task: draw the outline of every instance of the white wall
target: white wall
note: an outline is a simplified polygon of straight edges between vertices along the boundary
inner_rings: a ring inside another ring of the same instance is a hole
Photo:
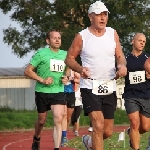
[[[0,88],[0,107],[7,107],[17,110],[22,110],[26,109],[29,110],[33,110],[35,107],[35,81],[32,80],[31,83],[32,81],[32,86],[29,88]]]
[[[35,105],[36,107],[35,102],[35,88],[33,87],[31,88],[26,88],[25,91],[25,107],[27,110],[31,110],[35,109]]]

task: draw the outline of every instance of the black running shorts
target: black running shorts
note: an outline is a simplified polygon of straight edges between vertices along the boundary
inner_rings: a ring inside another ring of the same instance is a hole
[[[62,93],[47,93],[35,92],[35,101],[37,108],[38,113],[43,113],[49,110],[50,110],[50,106],[52,105],[56,105],[58,104],[62,105],[66,105],[66,97],[65,93],[61,92]]]
[[[70,92],[72,93],[66,93],[66,96],[67,108],[74,108],[75,106],[75,92]]]
[[[85,116],[86,116],[93,111],[102,111],[103,115],[104,115],[104,119],[114,119],[114,113],[116,109],[117,101],[116,92],[113,93],[109,95],[96,95],[92,93],[92,89],[81,88],[81,90],[80,88],[82,100],[83,106],[83,108]]]
[[[71,122],[73,126],[75,122],[76,123],[79,121],[80,115],[82,111],[82,106],[75,106],[74,109],[73,113],[71,117]]]

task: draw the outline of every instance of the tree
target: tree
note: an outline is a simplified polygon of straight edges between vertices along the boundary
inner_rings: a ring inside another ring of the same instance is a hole
[[[22,30],[20,33],[16,28],[10,27],[2,32],[4,32],[4,39],[3,37],[4,42],[11,46],[14,53],[21,57],[28,52],[33,50],[37,50],[41,47],[45,47],[46,43],[45,42],[45,36],[46,32],[50,29],[59,29],[62,33],[62,49],[68,50],[69,47],[76,33],[78,33],[81,29],[86,28],[90,24],[87,13],[90,4],[97,0],[57,0],[53,1],[45,0],[1,0],[0,4],[0,8],[4,14],[7,14],[8,12],[14,10],[10,18],[18,23],[21,26]],[[149,29],[150,21],[150,10],[149,6],[150,0],[106,0],[104,1],[110,12],[108,25],[116,29],[121,39],[121,43],[125,52],[131,49],[130,40],[135,32],[142,32],[146,35],[147,39],[147,43],[149,43],[150,43],[150,33]],[[146,51],[150,53],[150,49],[147,49],[150,45],[147,44],[145,49]]]
[[[145,48],[146,51],[150,53],[150,48],[149,50],[150,42],[150,14],[150,10],[149,3],[150,5],[150,0],[123,0],[119,1],[113,0],[107,0],[106,5],[108,6],[111,13],[110,17],[109,18],[109,22],[108,24],[116,29],[121,39],[121,43],[125,52],[127,52],[131,50],[131,40],[133,36],[136,32],[142,32],[146,35],[147,39],[147,44]]]

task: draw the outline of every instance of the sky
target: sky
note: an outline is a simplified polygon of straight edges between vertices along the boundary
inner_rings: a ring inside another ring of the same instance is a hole
[[[5,29],[6,29],[11,25],[13,27],[15,27],[19,29],[20,31],[21,29],[17,23],[10,20],[9,17],[9,13],[8,15],[4,15],[1,11],[0,9],[0,21],[1,19],[0,24],[0,68],[18,68],[23,67],[27,64],[28,64],[30,60],[34,53],[35,52],[31,52],[27,54],[27,55],[22,58],[20,58],[16,55],[12,53],[11,46],[8,46],[6,42],[5,44],[3,41],[3,34],[2,30]]]

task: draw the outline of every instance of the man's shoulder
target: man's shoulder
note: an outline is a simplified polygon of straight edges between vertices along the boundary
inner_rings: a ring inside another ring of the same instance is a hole
[[[67,51],[65,50],[59,49],[61,50],[59,50],[61,54],[67,55]]]
[[[150,56],[150,54],[149,54],[145,52],[143,52],[143,55],[147,58],[149,58]]]
[[[68,52],[65,50],[59,49],[60,52],[66,54]]]
[[[116,30],[111,27],[105,27],[106,33],[109,37],[113,37],[113,39],[116,35],[115,32],[116,34]]]
[[[31,60],[34,60],[32,59],[37,60],[43,56],[45,56],[45,54],[48,48],[42,48],[38,49],[32,57]]]
[[[127,52],[125,55],[126,58],[130,58],[128,57],[133,56],[131,52]]]
[[[85,40],[89,38],[89,36],[90,38],[92,34],[91,33],[88,29],[88,27],[84,29],[79,32],[79,35],[81,36],[77,36],[82,38],[82,40]]]
[[[106,30],[110,30],[114,31],[115,29],[111,27],[106,27]]]
[[[81,34],[79,33],[84,33],[88,31],[88,28],[86,28],[82,30],[78,33]]]
[[[37,50],[37,53],[44,53],[48,50],[50,49],[48,48],[41,48]]]

